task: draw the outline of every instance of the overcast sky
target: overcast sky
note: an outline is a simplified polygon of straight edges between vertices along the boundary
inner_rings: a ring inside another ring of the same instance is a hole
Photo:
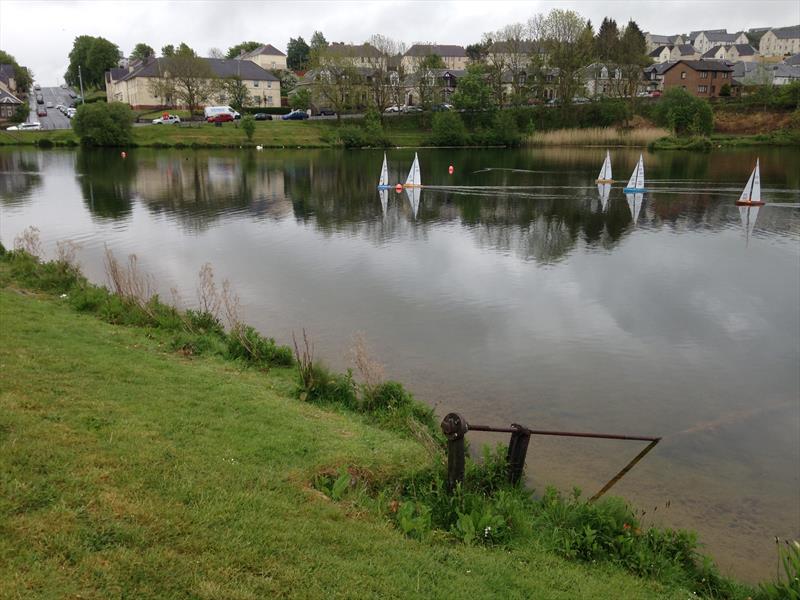
[[[633,18],[644,31],[669,34],[707,28],[726,28],[730,31],[758,27],[795,25],[800,23],[800,0],[646,0],[560,1],[556,0],[498,1],[435,1],[291,2],[203,1],[183,0],[168,2],[0,0],[0,48],[14,55],[19,63],[31,68],[39,82],[45,85],[61,84],[74,38],[83,34],[102,36],[118,45],[126,56],[138,42],[146,42],[158,52],[163,45],[184,41],[204,55],[212,46],[224,50],[246,39],[272,44],[285,52],[288,38],[302,36],[307,42],[314,30],[321,30],[329,41],[362,42],[375,32],[410,43],[420,41],[465,45],[479,40],[482,33],[494,30],[512,22],[525,21],[536,12],[546,12],[555,7],[575,10],[598,26],[605,15],[622,24]]]

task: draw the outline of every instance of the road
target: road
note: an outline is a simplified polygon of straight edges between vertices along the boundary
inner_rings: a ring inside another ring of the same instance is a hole
[[[30,112],[28,121],[37,121],[41,123],[42,129],[69,129],[71,126],[70,120],[55,107],[61,104],[69,106],[73,101],[69,94],[70,90],[59,87],[44,87],[30,95]],[[47,103],[52,103],[53,108],[47,108],[47,116],[37,116],[36,112],[38,107],[47,106]],[[41,92],[44,100],[43,106],[36,103],[35,94]]]

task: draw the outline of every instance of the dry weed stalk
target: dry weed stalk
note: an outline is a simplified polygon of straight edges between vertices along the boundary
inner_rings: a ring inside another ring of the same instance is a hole
[[[241,331],[244,327],[241,318],[241,306],[239,296],[233,291],[229,280],[225,279],[222,286],[221,303],[225,313],[225,317],[231,330],[236,329]]]
[[[29,226],[18,236],[14,240],[14,250],[23,251],[32,256],[39,258],[44,257],[40,239],[40,230],[34,226]]]
[[[211,263],[205,263],[201,268],[199,274],[198,300],[201,311],[218,318],[221,305],[221,299],[218,293],[214,278],[213,268]]]
[[[373,353],[367,343],[366,338],[363,332],[358,332],[353,335],[352,342],[352,346],[350,352],[353,363],[360,375],[363,383],[369,390],[373,390],[382,383],[384,382],[385,374],[384,365],[375,359]]]
[[[304,348],[300,350],[294,331],[292,333],[296,359],[297,359],[298,370],[302,385],[304,390],[308,391],[312,388],[313,384],[314,352],[313,342],[310,341],[305,329],[302,329]]]
[[[78,270],[80,266],[77,260],[77,253],[82,247],[82,245],[71,240],[64,240],[56,242],[57,254],[56,258],[57,262],[63,263]]]
[[[135,254],[128,255],[128,265],[122,265],[116,258],[111,250],[106,245],[104,264],[107,276],[114,292],[118,295],[135,303],[144,309],[154,295],[154,285],[152,276],[141,272],[138,267],[138,260]]]

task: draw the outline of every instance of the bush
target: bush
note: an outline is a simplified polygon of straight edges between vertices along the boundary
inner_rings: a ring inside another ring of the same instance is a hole
[[[432,122],[432,132],[429,140],[432,145],[445,146],[458,146],[467,145],[469,137],[465,126],[460,116],[457,112],[449,111],[435,113]]]
[[[252,115],[247,114],[242,117],[241,122],[241,126],[245,133],[247,138],[251,143],[255,130],[255,121]]]
[[[374,108],[369,108],[363,120],[360,125],[343,125],[338,130],[338,138],[342,145],[347,148],[374,147],[386,147],[391,144],[384,132],[380,115]]]
[[[490,138],[492,144],[496,145],[513,146],[518,146],[521,142],[521,137],[520,132],[513,114],[508,111],[499,111],[495,116],[492,122],[492,126]]]
[[[694,135],[710,135],[713,129],[713,112],[709,103],[705,100],[698,98],[681,88],[674,88],[667,91],[659,100],[655,114],[656,121],[659,125],[670,128],[677,136]]]
[[[83,104],[79,106],[72,123],[73,128],[83,145],[96,146],[120,146],[129,145],[132,141],[132,131],[133,113],[128,105],[117,102],[106,103]]]
[[[24,103],[18,106],[17,106],[13,114],[9,120],[13,123],[21,123],[26,121],[28,117],[30,109],[26,103]]]
[[[290,366],[294,364],[293,354],[290,348],[285,346],[278,346],[273,338],[264,338],[252,326],[238,325],[228,334],[228,353],[230,358],[239,359],[254,365],[263,367],[278,366]]]

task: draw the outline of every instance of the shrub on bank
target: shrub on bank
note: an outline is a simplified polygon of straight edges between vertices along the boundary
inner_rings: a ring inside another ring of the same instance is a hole
[[[469,137],[465,126],[459,114],[452,111],[445,111],[434,114],[432,121],[432,132],[428,142],[432,145],[441,146],[462,146],[468,143]]]
[[[81,144],[89,146],[123,146],[130,145],[132,141],[132,133],[133,113],[127,104],[117,102],[103,103],[83,104],[79,106],[72,122],[73,129],[80,139]]]
[[[676,136],[694,135],[693,136],[711,135],[713,128],[713,112],[709,103],[705,100],[694,96],[682,88],[672,88],[661,97],[654,112],[654,116],[658,124],[671,129]]]

